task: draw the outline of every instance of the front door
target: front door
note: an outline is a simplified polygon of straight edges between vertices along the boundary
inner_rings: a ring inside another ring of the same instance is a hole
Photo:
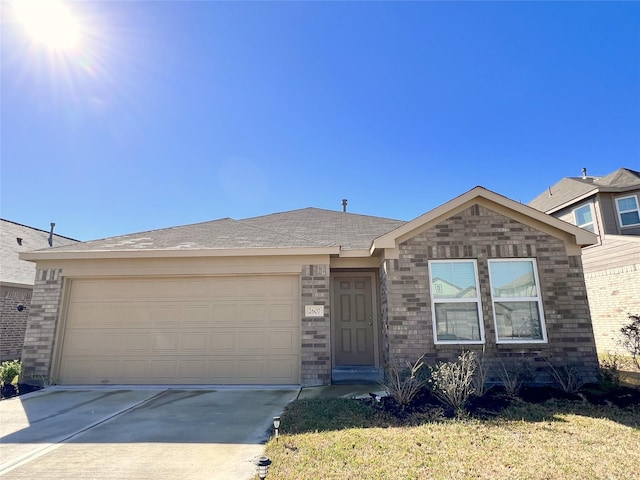
[[[374,365],[374,326],[371,277],[334,277],[334,309],[335,313],[333,337],[335,341],[335,366],[344,366]]]

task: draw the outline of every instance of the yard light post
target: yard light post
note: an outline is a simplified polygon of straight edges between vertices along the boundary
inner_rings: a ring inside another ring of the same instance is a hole
[[[257,472],[260,480],[266,479],[271,461],[268,457],[264,456],[260,456],[255,460],[255,464],[257,467]]]
[[[273,424],[275,432],[275,436],[277,442],[278,441],[279,433],[280,420],[280,416],[277,416],[273,417]]]

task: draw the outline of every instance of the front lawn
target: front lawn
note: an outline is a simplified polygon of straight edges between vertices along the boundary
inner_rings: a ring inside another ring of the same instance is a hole
[[[492,418],[486,419],[471,418],[459,420],[445,418],[442,411],[418,412],[398,418],[373,403],[342,399],[300,400],[292,403],[283,414],[279,441],[270,440],[265,451],[273,462],[268,480],[367,479],[492,479],[640,479],[640,405],[636,404],[621,408],[609,404],[597,405],[581,400],[565,400],[553,399],[537,404],[518,400]]]

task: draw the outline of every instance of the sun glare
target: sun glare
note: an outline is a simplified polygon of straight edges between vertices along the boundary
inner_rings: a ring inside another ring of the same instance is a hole
[[[78,22],[66,4],[59,0],[15,0],[13,4],[18,20],[34,40],[50,48],[64,50],[73,48],[77,45],[80,31]]]

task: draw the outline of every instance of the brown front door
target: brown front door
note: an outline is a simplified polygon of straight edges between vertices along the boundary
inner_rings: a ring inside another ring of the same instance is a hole
[[[334,282],[334,301],[336,314],[334,320],[335,358],[335,366],[374,365],[374,326],[371,277],[335,277]]]

